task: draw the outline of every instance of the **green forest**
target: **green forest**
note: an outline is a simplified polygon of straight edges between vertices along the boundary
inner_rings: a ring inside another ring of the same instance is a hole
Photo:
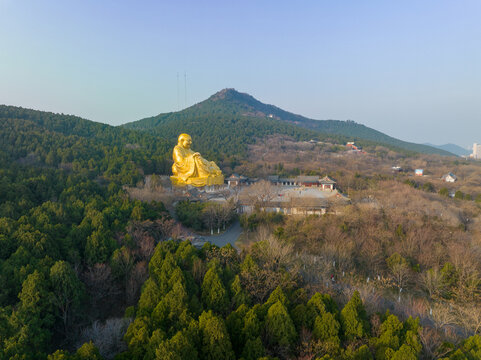
[[[283,249],[295,239],[301,239],[305,247],[316,247],[316,229],[325,230],[311,218],[300,224],[276,218],[275,242],[264,240],[241,252],[229,246],[219,248],[208,244],[199,250],[176,236],[175,223],[162,202],[142,202],[128,198],[125,188],[143,181],[145,174],[170,174],[171,153],[178,131],[152,134],[136,130],[99,124],[73,116],[0,105],[0,359],[157,359],[417,359],[425,356],[419,319],[398,317],[388,312],[367,311],[359,292],[352,290],[348,298],[339,299],[313,286],[301,271],[302,264],[289,258]],[[245,130],[229,137],[221,127],[207,129],[198,135],[199,150],[208,155],[213,147],[222,148],[221,162],[241,160],[246,146],[255,134],[267,134],[288,130],[293,138],[309,139],[311,132],[281,124],[271,129],[267,124],[252,124],[240,116],[238,125]],[[444,343],[439,347],[444,358],[454,360],[481,359],[481,338],[474,334],[458,344]],[[224,224],[206,221],[210,214],[221,214],[221,209],[205,205],[180,204],[177,215],[188,222],[193,212],[205,221],[194,225],[204,230]],[[358,220],[334,225],[347,233],[363,228]],[[261,213],[258,218],[242,219],[246,229],[255,229],[262,220]],[[409,238],[407,228],[397,228],[394,223],[385,226],[393,228],[400,240]],[[460,277],[442,296],[448,297],[464,284]],[[371,267],[380,267],[382,248]],[[402,255],[392,259],[393,265],[404,264]],[[354,263],[355,267],[370,269],[366,264]],[[387,225],[382,216],[374,220]]]

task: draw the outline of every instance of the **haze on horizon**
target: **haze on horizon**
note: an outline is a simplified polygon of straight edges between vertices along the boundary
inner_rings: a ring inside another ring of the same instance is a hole
[[[97,1],[69,2],[57,0],[33,1],[0,0],[0,103],[81,116],[96,121],[117,125],[160,113],[178,110],[203,100],[223,88],[230,87],[250,94],[261,101],[304,116],[316,119],[351,119],[403,140],[424,143],[454,143],[466,147],[481,141],[481,4],[478,0],[389,2],[383,1],[309,1],[294,5],[287,1],[199,2],[194,1],[160,2]],[[185,72],[187,89],[183,88]]]

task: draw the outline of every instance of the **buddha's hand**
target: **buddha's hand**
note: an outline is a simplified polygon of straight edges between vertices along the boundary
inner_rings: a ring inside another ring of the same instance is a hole
[[[192,155],[195,157],[200,157],[200,153],[197,152]]]

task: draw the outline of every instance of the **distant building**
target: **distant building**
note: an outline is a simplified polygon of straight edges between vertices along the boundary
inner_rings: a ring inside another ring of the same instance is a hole
[[[319,188],[313,187],[304,188],[292,187],[277,187],[275,195],[268,201],[262,204],[261,210],[269,212],[281,213],[285,215],[321,215],[326,213],[331,205],[345,205],[350,203],[350,199],[336,190],[332,191],[325,191]],[[239,203],[238,212],[248,214],[253,212],[259,204],[256,204],[256,196],[251,193],[249,187],[243,187],[239,195]]]
[[[333,191],[336,187],[336,181],[331,178],[327,176],[326,176],[320,180],[320,184],[323,190],[329,190]]]
[[[235,174],[232,174],[231,176],[226,179],[227,183],[229,187],[237,186],[239,185],[241,180],[239,175]]]
[[[423,176],[424,174],[424,169],[415,169],[415,176]]]
[[[291,186],[314,187],[320,187],[324,190],[334,190],[336,187],[336,181],[326,176],[322,179],[318,176],[298,176],[290,178],[283,178],[276,175],[272,175],[267,178],[273,184],[279,186]]]
[[[477,160],[481,159],[481,144],[474,143],[473,145],[473,149],[472,158]]]
[[[442,179],[443,181],[452,183],[456,181],[457,181],[457,176],[450,172],[447,174],[443,175]]]
[[[297,186],[304,186],[306,187],[319,186],[320,183],[319,176],[297,176],[296,179]]]
[[[281,213],[285,215],[322,215],[326,213],[328,208],[328,199],[308,198],[290,198],[285,201],[269,201],[263,209],[264,211],[269,212]],[[255,208],[251,201],[241,198],[239,202],[239,213],[246,213],[248,214],[253,212]]]
[[[276,175],[268,176],[268,180],[273,184],[279,186],[307,186],[305,187],[319,186],[319,176],[298,176],[290,178],[283,178]]]
[[[234,174],[231,175],[231,176],[226,179],[226,181],[229,187],[232,187],[246,185],[250,185],[258,181],[258,179],[254,179],[246,177],[242,175]]]
[[[355,142],[347,142],[346,147],[355,151],[359,151],[360,152],[362,151],[362,147],[356,145]]]

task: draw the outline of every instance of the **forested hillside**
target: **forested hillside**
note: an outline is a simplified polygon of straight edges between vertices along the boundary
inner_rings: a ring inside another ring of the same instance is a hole
[[[150,277],[145,284],[138,304],[135,309],[136,318],[127,331],[125,337],[129,347],[128,351],[120,355],[119,359],[241,359],[250,360],[279,358],[372,359],[375,352],[384,358],[397,359],[415,359],[422,349],[417,336],[419,322],[410,318],[403,323],[395,316],[388,314],[382,315],[376,330],[371,326],[359,295],[356,291],[342,308],[328,295],[317,292],[313,293],[302,287],[297,264],[274,249],[271,243],[264,241],[257,244],[250,254],[239,256],[235,249],[227,246],[221,249],[206,244],[200,252],[188,243],[165,243],[157,247],[149,266]]]
[[[208,114],[183,112],[161,115],[149,119],[144,126],[142,122],[124,125],[128,129],[145,130],[171,138],[176,139],[180,133],[186,132],[193,137],[193,148],[201,153],[206,157],[218,161],[226,157],[237,160],[246,158],[248,146],[270,135],[279,134],[290,136],[296,140],[325,139],[331,138],[334,142],[342,143],[345,139],[338,136],[330,137],[316,132],[267,118],[247,117],[240,114],[226,114],[222,112],[214,112]]]
[[[0,359],[43,359],[58,348],[75,346],[79,335],[78,331],[96,319],[105,319],[135,301],[146,272],[146,265],[154,246],[154,237],[139,236],[149,228],[155,228],[157,234],[172,225],[162,203],[142,203],[129,200],[120,185],[135,184],[145,172],[161,172],[171,167],[165,157],[168,152],[166,142],[161,139],[80,119],[75,117],[2,106],[0,114]]]
[[[392,360],[425,358],[459,360],[480,359],[481,348],[476,308],[480,284],[477,269],[476,247],[471,243],[470,222],[444,226],[439,219],[415,214],[407,217],[408,203],[417,209],[424,209],[399,190],[387,190],[386,199],[394,199],[394,193],[407,203],[398,208],[389,203],[382,209],[362,212],[354,206],[340,215],[301,219],[285,219],[279,215],[272,218],[261,213],[241,219],[247,230],[271,225],[268,234],[240,253],[229,246],[220,249],[209,244],[198,250],[187,241],[181,241],[174,221],[161,202],[142,202],[129,199],[123,185],[135,186],[146,174],[170,174],[171,149],[178,135],[173,124],[168,140],[159,135],[100,124],[72,116],[0,105],[0,359],[156,359],[331,359],[348,360],[369,359]],[[391,283],[381,284],[385,276],[403,275],[396,284],[410,294],[422,283],[421,291],[431,291],[429,296],[443,304],[439,317],[459,308],[466,322],[447,319],[463,341],[440,342],[422,327],[419,319],[392,315],[384,307],[372,308],[374,292],[359,293],[354,291],[367,276],[381,273],[384,277],[368,284],[391,287]],[[223,150],[222,162],[242,158],[235,136],[220,126],[207,133],[198,135],[199,147],[209,153],[209,141]],[[270,134],[268,123],[255,124],[240,115],[237,126],[244,128],[243,137],[253,138],[258,131]],[[291,131],[292,138],[309,139],[313,132],[277,121],[275,131]],[[428,232],[436,241],[436,252],[431,254],[428,240],[422,240],[426,250],[418,251],[412,241],[426,238]],[[372,189],[379,189],[380,183],[372,182]],[[392,211],[399,211],[399,218],[392,218]],[[356,182],[368,181],[356,174]],[[334,281],[345,274],[346,282]]]
[[[5,162],[55,168],[61,168],[79,173],[93,179],[99,177],[121,184],[134,184],[140,179],[142,174],[159,173],[166,173],[170,172],[171,157],[170,152],[175,141],[167,141],[161,137],[98,123],[73,116],[32,110],[9,106],[0,106],[0,159]]]
[[[163,132],[192,127],[191,133],[200,136],[219,131],[215,127],[222,127],[224,131],[220,134],[235,134],[242,140],[241,144],[251,140],[253,135],[260,138],[266,135],[274,133],[300,136],[301,134],[320,139],[330,138],[336,142],[343,143],[348,140],[356,141],[364,145],[382,145],[397,150],[432,154],[451,155],[449,152],[429,146],[402,141],[360,124],[350,121],[328,120],[314,120],[285,111],[275,106],[264,104],[248,94],[238,92],[233,89],[224,89],[206,100],[179,112],[162,114],[123,125],[129,128]],[[245,126],[253,130],[245,134]],[[307,129],[312,131],[304,134],[301,129]]]

